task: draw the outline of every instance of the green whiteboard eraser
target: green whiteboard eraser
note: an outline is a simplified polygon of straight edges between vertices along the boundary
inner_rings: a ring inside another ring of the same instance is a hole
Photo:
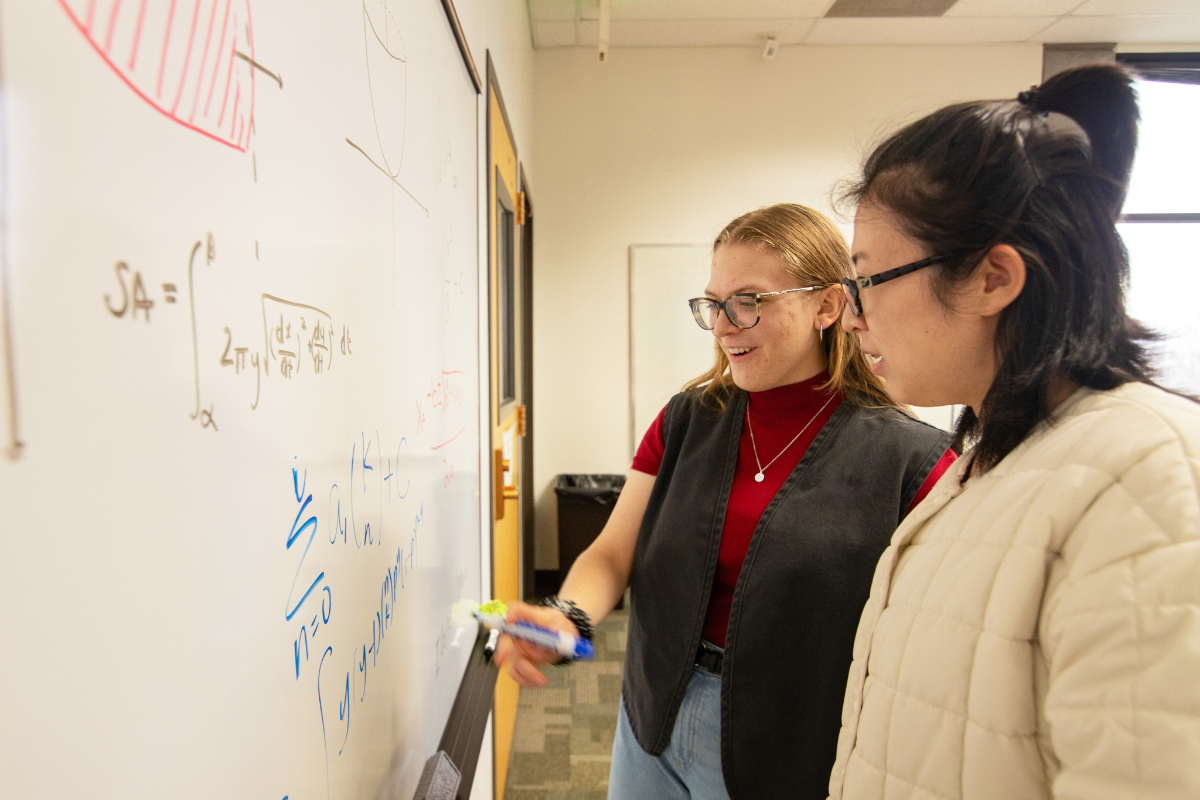
[[[439,751],[427,761],[414,796],[414,800],[455,800],[461,780],[461,775],[459,770],[444,751]]]

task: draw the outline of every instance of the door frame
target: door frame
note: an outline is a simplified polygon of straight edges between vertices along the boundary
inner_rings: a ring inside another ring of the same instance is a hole
[[[534,494],[532,490],[534,470],[533,466],[535,413],[533,399],[533,247],[534,225],[531,195],[523,164],[518,164],[519,189],[523,197],[524,224],[519,227],[521,297],[522,313],[521,317],[522,401],[526,408],[525,434],[521,443],[521,475],[520,516],[521,552],[521,596],[527,600],[535,599],[536,535]]]
[[[522,597],[522,552],[520,516],[524,486],[525,457],[523,435],[526,417],[522,406],[526,380],[523,376],[525,293],[522,276],[520,209],[520,164],[515,140],[490,52],[486,59],[488,89],[485,98],[487,257],[488,425],[487,429],[490,475],[487,493],[492,546],[490,565],[492,597],[514,601]],[[511,758],[519,686],[503,671],[498,677],[493,703],[493,798],[502,799]],[[503,264],[498,241],[501,205],[513,214],[511,246],[513,339],[511,352],[514,396],[508,403],[504,397],[504,342],[502,299]],[[495,153],[493,143],[504,149]]]

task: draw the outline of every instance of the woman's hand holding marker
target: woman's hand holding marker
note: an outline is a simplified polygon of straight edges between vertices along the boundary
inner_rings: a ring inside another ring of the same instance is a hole
[[[547,679],[538,668],[541,664],[556,664],[561,658],[560,654],[502,634],[499,639],[494,657],[495,663],[502,668],[521,686],[539,688],[547,686]],[[579,632],[575,625],[561,612],[553,608],[529,605],[521,602],[509,603],[505,621],[511,625],[524,622],[557,631],[564,631],[578,638]]]

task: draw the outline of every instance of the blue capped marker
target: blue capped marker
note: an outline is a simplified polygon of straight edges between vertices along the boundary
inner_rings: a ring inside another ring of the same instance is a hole
[[[565,632],[548,629],[525,622],[518,622],[514,625],[508,624],[503,616],[484,614],[476,610],[473,615],[483,625],[511,636],[531,643],[572,660],[591,661],[594,657],[594,650],[591,642],[585,639],[573,636]]]

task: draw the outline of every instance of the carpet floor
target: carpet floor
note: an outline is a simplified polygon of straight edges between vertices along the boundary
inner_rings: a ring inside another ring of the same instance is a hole
[[[543,671],[549,682],[545,689],[521,689],[504,800],[605,800],[613,741],[618,715],[626,642],[628,610],[611,612],[598,627],[595,643],[595,660],[562,667],[546,667]]]

